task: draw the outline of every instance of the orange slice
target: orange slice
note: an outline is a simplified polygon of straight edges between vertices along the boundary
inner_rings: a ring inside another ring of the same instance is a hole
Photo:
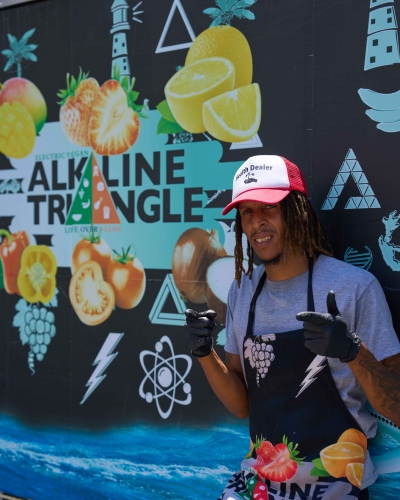
[[[321,460],[327,472],[335,478],[346,477],[346,468],[349,463],[364,463],[364,452],[362,447],[356,444],[349,442],[340,442],[329,446],[320,451],[320,456]]]

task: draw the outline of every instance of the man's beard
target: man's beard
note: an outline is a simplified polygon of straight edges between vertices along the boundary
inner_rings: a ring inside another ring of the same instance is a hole
[[[262,260],[263,265],[266,267],[271,267],[280,264],[284,252],[281,252],[274,257],[268,260]]]

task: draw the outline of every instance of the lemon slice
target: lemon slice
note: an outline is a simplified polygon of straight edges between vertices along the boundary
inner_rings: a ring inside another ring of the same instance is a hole
[[[257,132],[259,128],[261,119],[261,98],[259,85],[255,83],[225,93],[206,101],[203,106],[203,120],[207,131],[213,136],[219,140],[229,142],[240,142],[245,141],[253,137]]]
[[[361,488],[364,470],[364,465],[360,463],[349,463],[346,467],[346,476],[350,483],[357,487],[357,488]]]
[[[172,113],[179,125],[187,131],[194,133],[200,133],[206,130],[202,117],[202,107],[204,102],[209,100],[214,97],[233,89],[235,81],[235,71],[233,63],[227,59],[220,57],[212,57],[197,61],[181,69],[169,80],[164,89],[166,98]]]
[[[228,59],[234,64],[235,70],[235,88],[251,84],[252,81],[253,67],[251,50],[248,42],[244,35],[237,29],[231,26],[223,25],[210,27],[198,35],[198,36],[193,42],[186,57],[185,65],[189,65],[198,60],[211,57],[223,57]]]

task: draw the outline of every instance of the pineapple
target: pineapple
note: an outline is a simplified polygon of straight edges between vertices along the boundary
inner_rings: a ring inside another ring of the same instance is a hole
[[[11,104],[7,102],[0,106],[0,151],[7,156],[13,158],[23,158],[29,155],[32,151],[34,147],[36,139],[36,128],[32,117],[26,107],[16,101]]]

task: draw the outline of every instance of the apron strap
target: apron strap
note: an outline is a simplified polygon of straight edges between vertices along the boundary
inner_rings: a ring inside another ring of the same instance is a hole
[[[313,268],[314,262],[312,257],[309,257],[309,268],[308,285],[307,306],[307,310],[313,312],[315,312],[315,307],[313,293],[312,282]]]
[[[246,336],[251,336],[252,334],[253,326],[255,311],[256,300],[260,294],[266,279],[266,273],[264,270],[264,272],[257,286],[257,287],[250,304],[248,320],[247,327]]]
[[[260,294],[266,280],[266,273],[265,270],[258,284],[250,304],[246,334],[247,337],[252,335],[255,312],[255,308],[257,299]],[[315,306],[314,301],[312,284],[313,266],[314,262],[312,257],[309,257],[309,272],[308,279],[307,302],[307,310],[310,311],[315,312]]]

